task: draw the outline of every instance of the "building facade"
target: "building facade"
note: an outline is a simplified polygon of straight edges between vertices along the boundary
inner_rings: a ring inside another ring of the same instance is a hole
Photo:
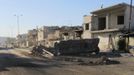
[[[48,38],[50,38],[50,35],[55,32],[55,31],[59,29],[59,27],[57,26],[44,26],[40,28],[39,28],[37,32],[38,32],[37,35],[38,39],[37,37],[38,41],[38,44],[42,44],[43,45],[48,46],[48,41],[49,43]],[[51,38],[54,38],[52,35]]]

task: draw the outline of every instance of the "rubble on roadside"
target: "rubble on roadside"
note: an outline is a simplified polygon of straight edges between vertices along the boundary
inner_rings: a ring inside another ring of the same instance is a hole
[[[37,56],[44,57],[45,58],[52,59],[54,56],[54,54],[46,50],[44,46],[40,45],[38,46],[34,46],[31,52],[32,55]]]
[[[120,64],[120,62],[115,60],[112,60],[106,57],[107,56],[103,56],[99,58],[98,59],[86,62],[84,62],[84,61],[79,64],[80,65],[105,65],[116,64]]]
[[[120,64],[120,62],[109,58],[105,56],[102,56],[97,58],[93,58],[81,57],[74,57],[62,56],[64,57],[59,57],[55,60],[65,61],[72,62],[77,62],[79,66],[80,65],[90,65],[88,66],[92,65],[90,66],[99,65],[105,65],[116,64]]]
[[[123,57],[130,57],[134,56],[131,52],[129,53],[121,53],[120,55]]]

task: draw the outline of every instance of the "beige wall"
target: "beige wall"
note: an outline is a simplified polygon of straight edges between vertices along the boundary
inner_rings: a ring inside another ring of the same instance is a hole
[[[113,29],[117,28],[116,29],[122,28],[126,25],[122,24],[124,25],[118,25],[117,22],[117,16],[124,15],[125,18],[125,15],[123,10],[118,10],[120,11],[114,12],[109,14],[109,23],[108,27],[109,29]]]
[[[82,35],[82,39],[86,39],[91,38],[91,32],[90,34],[91,28],[91,16],[89,15],[85,15],[83,18],[83,29],[84,31]],[[85,24],[88,23],[89,23],[89,30],[86,30],[85,28]]]
[[[117,32],[111,33],[113,32],[108,32],[106,33],[94,33],[92,37],[93,38],[99,38],[100,39],[99,46],[101,52],[104,52],[111,51],[112,47],[111,45],[109,50],[109,48],[108,47],[109,41],[109,37],[110,33],[112,36],[113,44],[115,47],[116,49],[117,38],[118,40],[118,34],[121,34]]]
[[[91,16],[90,15],[86,15],[82,18],[84,19],[83,22],[84,23],[90,23],[91,21]]]
[[[91,30],[91,16],[89,15],[85,15],[83,18],[83,29],[86,30],[85,28],[85,24],[88,23],[89,23],[89,30]]]
[[[91,32],[89,31],[84,31],[82,35],[82,39],[86,39],[93,38],[91,36]]]
[[[130,37],[130,41],[129,44],[130,46],[134,46],[134,37]]]
[[[42,30],[38,30],[38,41],[43,41],[44,39],[44,31]]]

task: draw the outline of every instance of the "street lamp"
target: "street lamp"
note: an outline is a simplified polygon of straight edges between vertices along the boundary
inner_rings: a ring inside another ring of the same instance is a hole
[[[20,23],[19,25],[20,20],[19,22],[20,16],[24,16],[22,14],[20,15],[15,15],[17,14],[13,15],[17,18],[17,22],[18,30],[18,36],[20,33]]]

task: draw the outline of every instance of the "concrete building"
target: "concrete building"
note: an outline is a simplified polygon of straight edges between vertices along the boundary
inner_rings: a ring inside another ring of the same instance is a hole
[[[54,47],[55,42],[58,42],[62,40],[70,40],[77,39],[81,39],[81,35],[83,31],[81,30],[84,29],[80,26],[72,26],[74,27],[66,26],[61,27],[55,26],[44,26],[38,29],[38,43],[43,45],[47,47]]]
[[[125,3],[121,3],[119,4],[105,8],[104,8],[91,12],[92,15],[90,16],[84,16],[84,20],[83,27],[84,29],[83,38],[100,38],[100,41],[99,46],[102,51],[108,51],[112,49],[114,45],[115,48],[116,43],[116,39],[117,39],[119,34],[123,34],[122,33],[123,30],[126,31],[129,29],[129,21],[130,9],[130,5],[129,5]],[[132,7],[133,11],[132,9],[132,19],[130,29],[132,32],[134,29],[134,7]],[[112,45],[111,43],[112,41]]]
[[[27,47],[28,47],[27,42],[27,34],[19,34],[17,37],[17,47],[22,47],[20,48]]]
[[[44,26],[40,28],[39,27],[37,35],[38,39],[37,37],[38,41],[38,43],[43,45],[47,45],[48,44],[47,40],[48,42],[48,35],[55,32],[55,30],[59,29],[59,27],[57,26]],[[50,36],[49,37],[50,39]]]
[[[26,41],[28,41],[28,45],[29,47],[33,46],[37,44],[37,29],[32,29],[34,30],[29,30],[27,36],[28,36],[28,40]]]
[[[73,27],[63,26],[65,27],[61,27],[61,35],[62,33],[61,37],[62,35],[62,40],[68,40],[81,39],[81,36],[83,32],[83,28],[80,26],[71,26]]]
[[[47,38],[46,40],[47,44],[46,42],[47,47],[54,47],[56,41],[57,42],[58,42],[62,40],[61,33],[59,29],[57,30],[56,30],[53,32],[49,33]]]

